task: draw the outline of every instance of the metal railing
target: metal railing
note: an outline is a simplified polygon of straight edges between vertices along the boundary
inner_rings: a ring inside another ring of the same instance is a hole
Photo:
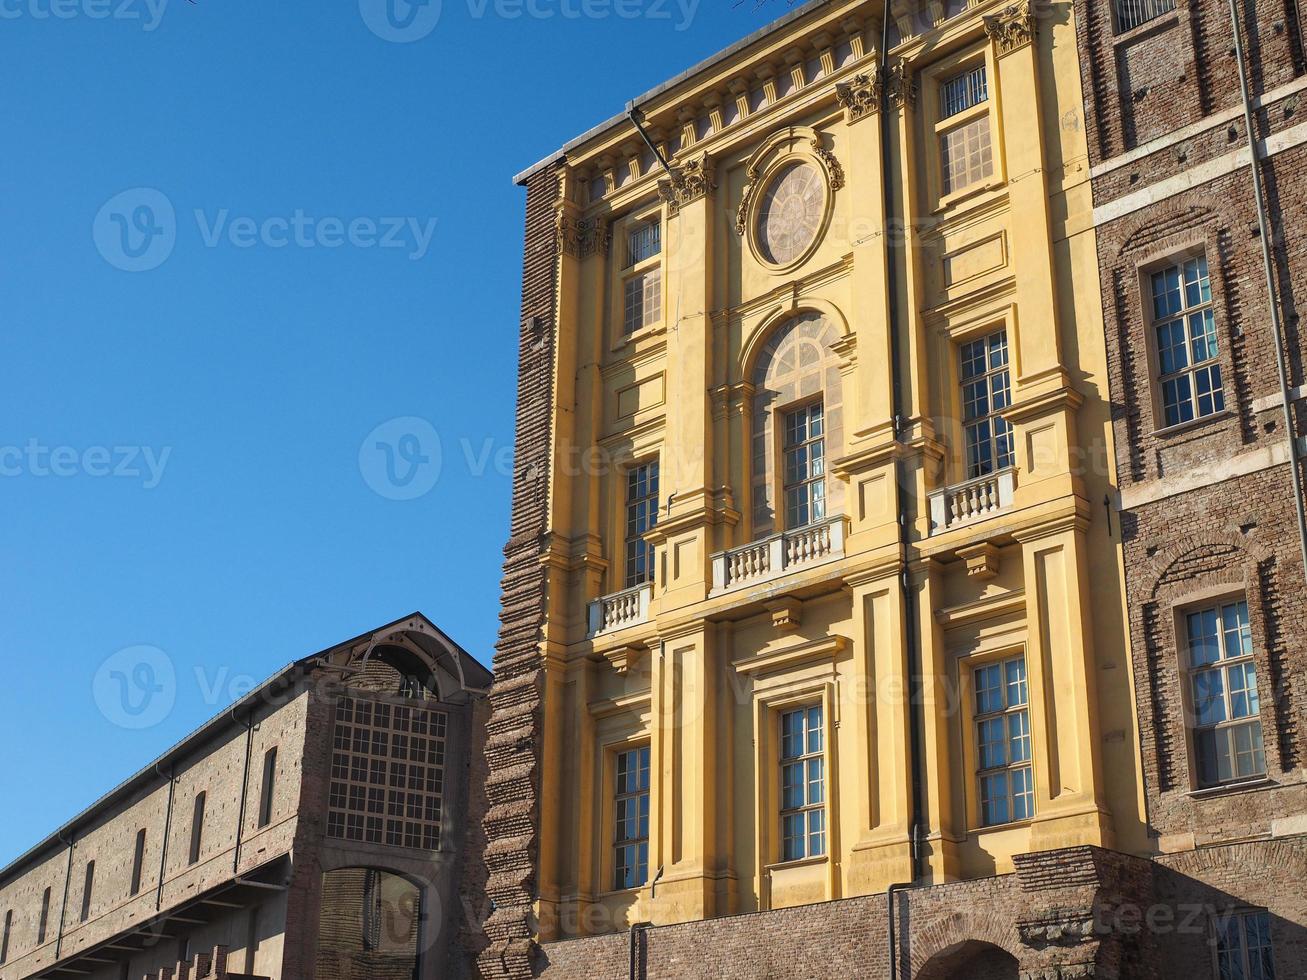
[[[1115,0],[1118,32],[1129,31],[1176,9],[1175,0]]]

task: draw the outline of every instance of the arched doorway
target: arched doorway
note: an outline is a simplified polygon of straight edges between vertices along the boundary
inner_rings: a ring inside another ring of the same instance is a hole
[[[421,889],[405,877],[375,868],[343,868],[323,873],[316,978],[320,980],[416,980],[419,974],[422,909]]]
[[[1016,958],[998,946],[977,940],[969,940],[940,951],[927,962],[918,973],[915,980],[1019,980],[1019,965]]]

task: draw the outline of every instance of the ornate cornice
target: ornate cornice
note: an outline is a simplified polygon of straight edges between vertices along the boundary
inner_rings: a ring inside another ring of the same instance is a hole
[[[589,220],[577,222],[581,235],[581,258],[593,254],[608,255],[612,235],[611,228],[606,218],[602,216],[597,216]]]
[[[870,74],[857,74],[847,83],[836,84],[836,95],[838,103],[845,111],[847,124],[851,124],[867,116],[877,113],[880,109],[881,91],[880,76],[878,72]]]
[[[1007,54],[1031,43],[1035,38],[1037,31],[1037,17],[1039,0],[1018,0],[996,14],[984,18],[985,31],[997,48],[1000,54]]]
[[[671,167],[670,178],[659,182],[658,187],[659,196],[669,207],[670,215],[675,216],[681,208],[706,195],[716,187],[714,170],[708,157],[704,156]]]

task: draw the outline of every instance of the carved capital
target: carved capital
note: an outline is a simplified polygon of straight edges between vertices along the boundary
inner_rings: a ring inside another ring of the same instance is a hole
[[[904,62],[900,61],[884,72],[884,83],[890,104],[897,108],[915,105],[917,94],[917,82],[908,66]]]
[[[836,85],[836,95],[839,105],[845,109],[846,122],[850,124],[879,111],[881,95],[880,73],[855,75],[848,83],[841,83]]]
[[[589,221],[579,221],[577,224],[580,231],[580,257],[585,257],[592,254],[608,255],[611,241],[611,228],[606,218],[601,216],[597,216]]]
[[[706,195],[716,187],[714,170],[708,158],[704,156],[672,167],[670,178],[659,182],[658,191],[661,199],[668,204],[670,215],[675,216],[681,208]]]
[[[569,209],[560,208],[556,214],[554,235],[556,254],[564,254],[579,258],[582,253],[583,236],[583,222],[579,221]]]
[[[1007,54],[1031,43],[1036,36],[1039,0],[1018,0],[996,14],[984,18],[985,30],[1000,54]]]

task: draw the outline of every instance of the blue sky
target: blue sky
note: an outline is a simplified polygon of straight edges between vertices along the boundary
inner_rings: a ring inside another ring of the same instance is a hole
[[[22,788],[0,805],[0,864],[16,856],[283,664],[419,608],[486,663],[496,635],[500,560],[507,527],[523,196],[510,177],[624,106],[625,102],[788,9],[716,0],[444,0],[410,8],[404,0],[362,0],[317,4],[215,0],[0,0],[0,52],[6,65],[0,192],[0,309],[6,379],[0,390],[0,499],[7,525],[0,551],[0,723],[3,785]],[[146,713],[131,713],[119,695],[132,684],[167,689]]]

